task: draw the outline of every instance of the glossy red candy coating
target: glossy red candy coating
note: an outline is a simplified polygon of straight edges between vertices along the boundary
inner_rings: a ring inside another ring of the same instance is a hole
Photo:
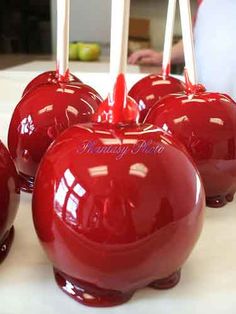
[[[146,118],[146,122],[154,124],[171,133],[179,139],[185,146],[195,162],[201,174],[206,192],[208,206],[215,207],[220,207],[232,200],[236,189],[236,104],[231,98],[223,94],[206,92],[198,92],[194,95],[189,94],[181,95],[170,95],[154,105]]]
[[[107,102],[102,104],[95,118],[100,121],[71,127],[58,137],[46,153],[38,170],[33,197],[33,219],[38,236],[46,252],[54,267],[56,281],[63,291],[79,302],[92,306],[112,306],[127,301],[137,289],[150,285],[154,288],[162,289],[172,287],[179,281],[180,269],[192,250],[199,236],[202,226],[205,196],[199,175],[184,148],[170,135],[152,125],[135,123],[136,115],[127,120],[122,115],[120,103],[116,103],[117,99],[121,99],[118,94],[119,90],[115,93],[113,106],[110,102],[109,121],[104,118],[103,110],[107,111]],[[128,104],[134,113],[134,102]],[[122,117],[120,123],[116,120],[118,116]]]
[[[39,85],[44,84],[51,83],[55,84],[58,83],[58,77],[59,79],[58,72],[56,71],[48,71],[40,74],[31,81],[29,83],[24,90],[22,97],[23,96],[27,93],[33,88],[37,87]],[[77,77],[70,73],[68,75],[67,81],[70,82],[77,82],[81,83],[81,82]]]
[[[133,86],[129,92],[129,96],[131,97],[138,103],[140,111],[140,122],[143,122],[150,108],[159,100],[163,97],[169,94],[174,93],[183,92],[185,89],[185,84],[181,81],[169,75],[165,76],[161,74],[160,75],[152,74],[145,77],[139,81]]]
[[[113,124],[128,124],[132,123],[137,124],[140,116],[140,112],[137,104],[132,97],[127,96],[127,89],[125,79],[123,75],[120,75],[117,80],[113,94],[103,101],[99,107],[92,120],[95,122],[103,123],[108,125]]]
[[[84,123],[89,121],[101,102],[101,98],[95,90],[86,85],[78,83],[69,83],[65,84],[61,83],[49,84],[40,85],[24,96],[16,107],[11,120],[8,136],[8,144],[10,152],[15,162],[21,176],[22,181],[21,185],[23,190],[32,191],[34,178],[39,163],[42,157],[49,146],[54,140],[59,133],[74,124],[79,123]]]
[[[90,287],[120,292],[121,296],[132,295],[135,290],[146,286],[159,279],[168,277],[180,269],[197,241],[201,229],[204,203],[204,194],[198,174],[185,152],[174,142],[172,137],[167,135],[162,131],[146,124],[138,126],[119,126],[108,129],[99,124],[89,124],[81,126],[77,125],[71,128],[58,138],[45,156],[38,172],[33,199],[33,213],[35,226],[39,237],[47,253],[55,268],[66,275],[67,280],[72,277],[77,286],[84,287],[85,292],[90,294],[94,291],[93,299],[77,300],[88,305],[113,305],[113,301],[108,304],[102,304],[103,300],[99,301],[95,291]],[[62,287],[69,294],[69,284]],[[155,148],[158,153],[147,153]],[[111,153],[102,153],[107,149]],[[150,144],[145,149],[145,143]]]
[[[19,203],[20,191],[18,177],[14,164],[11,158],[9,153],[1,141],[0,144],[0,261],[1,263],[9,251],[10,247],[12,243],[14,231],[13,225]]]

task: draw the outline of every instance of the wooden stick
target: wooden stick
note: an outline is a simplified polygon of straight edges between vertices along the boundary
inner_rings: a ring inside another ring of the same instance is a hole
[[[183,38],[184,51],[185,59],[185,65],[189,79],[191,85],[196,85],[197,83],[196,67],[195,56],[194,43],[193,34],[193,30],[191,12],[190,1],[188,0],[179,0],[180,8],[181,22]]]
[[[129,22],[130,8],[130,0],[112,0],[111,28],[111,39],[110,44],[111,42],[110,53],[110,70],[111,80],[113,84],[116,80],[118,75],[126,72],[127,61],[128,43]]]
[[[69,46],[69,29],[70,7],[70,0],[57,0],[57,68],[59,76],[59,78],[63,79],[67,76],[68,68]]]
[[[169,0],[167,13],[167,17],[165,33],[164,48],[163,55],[162,72],[164,76],[168,76],[170,74],[171,60],[172,49],[173,39],[174,25],[175,21],[176,7],[176,0]]]

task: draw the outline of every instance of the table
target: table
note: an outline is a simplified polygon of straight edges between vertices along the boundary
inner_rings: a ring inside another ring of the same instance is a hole
[[[109,71],[109,57],[103,56],[102,55],[98,61],[89,62],[75,61],[70,61],[69,66],[72,73],[76,72],[81,73],[86,72],[91,73],[105,73]],[[56,65],[55,64],[55,60],[48,61],[44,60],[39,61],[37,60],[38,61],[33,61],[22,64],[17,65],[7,69],[9,70],[7,71],[18,71],[16,72],[23,71],[29,72],[36,71],[43,72],[48,70],[49,69],[54,69]],[[139,73],[140,71],[140,67],[136,65],[127,65],[127,72],[130,73]]]
[[[75,302],[57,288],[52,273],[52,269],[38,241],[33,227],[31,213],[31,195],[22,193],[21,200],[15,226],[16,231],[15,238],[10,254],[0,267],[0,314],[79,314],[91,313],[96,314],[189,314],[236,314],[236,206],[235,201],[222,209],[206,209],[206,216],[204,228],[201,237],[190,258],[184,266],[182,273],[182,279],[178,286],[170,290],[162,291],[155,291],[148,288],[138,291],[129,303],[112,308],[104,309],[88,308]],[[0,137],[6,144],[7,131],[12,111],[19,100],[24,87],[29,80],[37,74],[34,72],[0,71]],[[79,75],[83,81],[93,85],[104,96],[107,92],[107,86],[103,85],[108,74],[104,73],[74,73]],[[128,87],[140,78],[141,74],[128,74]]]

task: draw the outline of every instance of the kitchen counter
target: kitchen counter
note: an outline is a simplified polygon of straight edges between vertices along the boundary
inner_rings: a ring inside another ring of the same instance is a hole
[[[0,69],[6,69],[10,71],[25,71],[29,72],[36,71],[46,71],[55,69],[56,64],[55,57],[47,55],[41,55],[39,56],[19,54],[11,55],[0,55]],[[101,56],[98,61],[88,62],[74,61],[70,61],[69,65],[71,72],[88,72],[103,73],[109,72],[109,56]],[[127,65],[127,73],[140,73],[140,66]]]
[[[50,55],[16,54],[0,54],[0,70],[10,69],[12,71],[44,71],[55,68],[55,56]],[[88,62],[70,61],[70,68],[73,73],[77,71],[82,72],[96,72],[96,73],[109,71],[109,56],[101,56],[99,60],[95,62]],[[127,65],[127,73],[161,73],[161,67],[151,66]]]

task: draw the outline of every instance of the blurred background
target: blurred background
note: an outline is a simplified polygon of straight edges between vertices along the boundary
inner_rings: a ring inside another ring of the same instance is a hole
[[[0,0],[0,67],[1,69],[18,64],[35,60],[50,60],[56,51],[56,0]],[[111,0],[71,0],[71,18],[70,41],[96,42],[101,46],[102,61],[109,57],[110,23]],[[129,52],[133,51],[137,49],[150,47],[162,51],[168,0],[131,0],[131,11],[129,41]],[[177,15],[174,34],[174,42],[178,41],[181,37],[181,31],[179,15],[177,9]],[[195,10],[195,0],[192,1],[193,13]],[[174,69],[177,74],[181,69]]]

